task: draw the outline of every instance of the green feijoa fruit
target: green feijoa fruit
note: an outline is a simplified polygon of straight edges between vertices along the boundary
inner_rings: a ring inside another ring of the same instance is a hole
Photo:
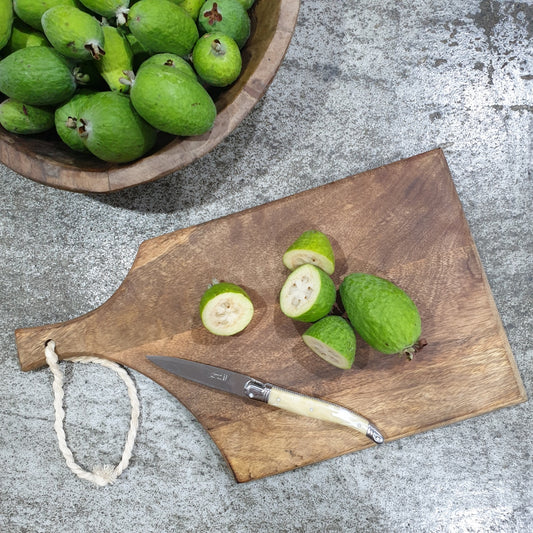
[[[78,6],[77,0],[13,0],[13,5],[15,13],[21,20],[35,29],[41,31],[43,30],[41,22],[42,15],[50,8],[60,5],[66,5],[74,7]]]
[[[177,3],[196,21],[198,18],[199,11],[205,0],[172,0]]]
[[[249,10],[252,6],[254,4],[255,0],[238,0],[240,4],[244,7],[245,10]]]
[[[92,15],[72,6],[56,6],[46,11],[43,15],[41,20],[44,33],[54,48],[66,57],[82,60],[98,59],[105,54],[104,47],[104,37],[101,24]]]
[[[198,18],[198,23],[202,30],[207,33],[215,31],[223,33],[232,37],[240,48],[242,48],[250,35],[251,25],[250,17],[238,0],[208,0],[202,6]]]
[[[188,75],[171,66],[163,66],[149,65],[139,69],[130,91],[132,103],[140,115],[149,123],[158,130],[175,135],[186,136],[200,135],[210,130],[216,117],[216,107],[209,93],[197,82]]]
[[[341,369],[348,369],[352,367],[354,361],[356,349],[356,339],[354,331],[350,324],[343,317],[330,315],[323,318],[316,322],[308,328],[302,336],[303,341],[310,349],[324,360]]]
[[[352,326],[365,342],[375,349],[385,354],[403,353],[411,360],[416,351],[420,349],[426,344],[425,340],[420,339],[421,331],[421,319],[416,306],[409,296],[401,289],[389,280],[366,273],[352,273],[342,280],[339,290],[342,302]]]
[[[10,38],[12,30],[13,20],[13,7],[12,0],[0,0],[0,49],[4,48],[8,42]]]
[[[7,96],[31,105],[41,106],[54,105],[68,100],[74,93],[76,89],[76,81],[66,60],[60,53],[50,47],[29,47],[15,51],[0,61],[0,91]]]
[[[21,21],[20,19],[16,18],[13,22],[11,36],[5,49],[10,53],[23,48],[37,46],[51,46],[44,34]]]
[[[121,30],[111,26],[102,26],[106,51],[106,54],[99,59],[96,63],[96,68],[111,90],[126,92],[129,90],[129,84],[124,83],[125,72],[132,71],[133,67],[133,52],[129,43]]]
[[[198,81],[196,73],[190,63],[180,56],[172,53],[159,53],[151,56],[141,63],[139,69],[149,65],[174,69],[187,75],[194,81]]]
[[[128,26],[131,32],[141,44],[153,53],[170,52],[183,57],[187,56],[192,50],[199,35],[196,23],[182,7],[168,0],[141,0],[131,6],[128,17]]]
[[[72,149],[79,152],[89,152],[78,132],[79,120],[83,113],[84,106],[88,96],[94,93],[92,90],[81,89],[67,102],[55,109],[54,119],[55,127],[58,134],[64,143]]]
[[[145,60],[151,57],[151,53],[145,46],[141,44],[138,40],[132,33],[128,31],[124,34],[129,43],[131,48],[134,55],[133,60],[133,70],[136,71]]]
[[[8,131],[17,134],[34,134],[43,132],[51,129],[54,125],[54,111],[50,108],[38,107],[23,103],[13,99],[9,98],[0,103],[0,124]]]
[[[283,256],[283,262],[286,267],[292,270],[301,265],[307,263],[316,265],[330,275],[334,273],[335,264],[334,253],[330,242],[327,236],[323,233],[317,230],[307,230],[300,235],[288,248]]]
[[[202,322],[206,329],[215,335],[226,336],[233,335],[241,331],[249,324],[253,317],[254,311],[254,307],[250,298],[243,288],[233,283],[215,281],[203,294],[200,303],[199,309]]]
[[[219,32],[205,34],[199,38],[193,50],[192,57],[192,62],[197,73],[204,82],[215,87],[226,87],[235,81],[241,72],[242,64],[240,49],[234,40],[229,36]]]
[[[129,10],[129,0],[80,0],[81,3],[91,11],[100,15],[106,18],[112,18],[116,19],[117,25],[122,25],[126,23],[126,16]]]
[[[98,158],[108,162],[121,163],[130,162],[142,156],[155,145],[156,135],[155,129],[145,122],[134,109],[128,96],[114,91],[97,92],[89,96],[84,103],[81,115],[78,119],[78,131],[89,151]]]
[[[139,41],[132,33],[128,31],[125,35],[133,51],[134,55],[142,55],[148,57],[150,56],[150,51],[143,45]]]
[[[336,290],[333,281],[322,269],[310,264],[304,264],[293,271],[287,278],[280,292],[280,306],[283,313],[294,320],[305,322],[314,322],[324,317],[331,311],[336,299]]]

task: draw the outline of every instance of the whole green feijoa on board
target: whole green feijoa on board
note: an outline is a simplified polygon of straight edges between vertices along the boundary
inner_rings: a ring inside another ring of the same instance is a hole
[[[287,278],[282,288],[279,296],[281,311],[288,317],[298,321],[307,322],[314,322],[326,316],[332,309],[336,299],[336,290],[333,281],[322,269],[310,264],[304,264],[294,270]]]
[[[323,233],[317,230],[307,230],[300,235],[288,248],[283,256],[283,262],[286,267],[292,270],[301,265],[307,263],[316,265],[330,275],[334,273],[335,264],[334,253],[329,238]]]
[[[4,48],[8,42],[10,38],[12,29],[13,19],[13,9],[12,0],[0,0],[0,49]]]
[[[131,6],[128,16],[128,28],[141,44],[153,53],[170,52],[183,57],[187,56],[192,50],[199,35],[197,25],[190,15],[180,6],[168,0],[141,0]]]
[[[51,129],[54,125],[54,114],[52,109],[48,108],[33,106],[9,98],[0,103],[0,124],[8,131],[17,134],[34,134],[43,132]]]
[[[396,285],[389,280],[366,273],[352,273],[345,277],[339,288],[340,296],[348,317],[355,331],[373,348],[384,354],[404,354],[411,360],[414,353],[425,345],[427,341],[420,339],[421,333],[421,320],[417,307],[408,295]]]
[[[7,96],[31,105],[41,106],[54,105],[68,100],[74,93],[76,89],[76,82],[66,59],[57,51],[48,47],[37,46],[20,49],[10,54],[0,61],[0,91]]]
[[[78,119],[82,117],[85,103],[90,95],[94,93],[94,91],[82,89],[75,93],[70,100],[56,108],[54,115],[54,122],[57,133],[63,142],[72,149],[79,152],[89,152],[89,151],[78,132],[78,128],[81,124]]]
[[[323,318],[311,325],[302,336],[303,341],[310,349],[324,360],[341,369],[348,369],[352,367],[355,358],[356,346],[356,339],[354,331],[350,324],[343,317],[331,315]]]
[[[105,54],[104,47],[104,37],[101,24],[94,16],[75,7],[69,6],[56,6],[46,11],[43,15],[41,21],[44,33],[54,48],[66,57],[82,60],[98,59]]]
[[[187,136],[201,135],[212,129],[216,116],[216,107],[209,93],[196,81],[192,79],[190,75],[182,72],[171,66],[148,65],[139,69],[130,91],[132,103],[140,115],[150,124],[157,129],[174,135]]]
[[[79,5],[76,0],[13,0],[13,5],[15,13],[19,19],[37,30],[42,31],[41,17],[50,8],[60,5],[65,5],[73,7],[77,7]]]
[[[199,309],[202,322],[205,328],[215,335],[228,336],[233,335],[243,330],[249,324],[253,317],[254,311],[254,307],[250,298],[243,288],[233,283],[216,281],[203,293],[200,303]]]
[[[238,0],[207,0],[201,7],[198,17],[198,23],[203,32],[220,32],[232,37],[240,48],[244,46],[250,34],[251,28],[251,23],[250,18],[247,12]]]
[[[192,62],[197,73],[202,80],[209,85],[216,87],[226,87],[235,81],[241,72],[242,62],[240,50],[235,41],[229,36],[219,32],[205,34],[199,38],[192,52]]]
[[[156,136],[156,130],[144,121],[134,109],[128,96],[115,91],[96,92],[88,97],[84,104],[79,122],[78,131],[89,151],[98,158],[108,162],[121,163],[130,162],[143,156],[155,144]]]

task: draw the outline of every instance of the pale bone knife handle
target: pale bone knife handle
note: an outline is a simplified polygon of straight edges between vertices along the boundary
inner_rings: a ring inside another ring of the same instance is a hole
[[[284,389],[273,385],[269,385],[270,390],[267,402],[268,404],[288,411],[296,414],[342,425],[352,428],[364,434],[379,445],[385,440],[380,432],[367,420],[354,412],[335,404],[322,400]]]

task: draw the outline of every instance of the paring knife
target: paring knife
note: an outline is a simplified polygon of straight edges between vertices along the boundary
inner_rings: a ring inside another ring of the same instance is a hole
[[[262,382],[243,374],[198,362],[174,357],[162,356],[146,356],[152,363],[173,374],[186,379],[215,389],[260,401],[296,414],[305,416],[350,427],[364,434],[377,444],[383,443],[384,438],[377,428],[364,418],[352,411],[335,404]]]

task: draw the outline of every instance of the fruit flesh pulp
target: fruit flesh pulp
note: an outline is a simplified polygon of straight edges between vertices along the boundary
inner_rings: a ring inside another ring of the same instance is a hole
[[[323,271],[314,265],[306,264],[299,267],[289,275],[280,292],[280,304],[282,312],[289,317],[299,321],[312,322],[318,320],[328,314],[331,310],[335,301],[336,293],[335,287],[330,277]]]
[[[335,267],[334,253],[330,242],[327,236],[322,232],[315,230],[309,230],[302,233],[289,247],[283,256],[283,262],[286,267],[292,270],[301,265],[306,263],[313,264],[321,268],[328,274],[333,274]]]
[[[239,286],[235,284],[226,282],[216,282],[206,290],[201,299],[200,304],[200,313],[202,321],[207,330],[216,335],[226,336],[233,335],[245,329],[252,319],[254,312],[253,304],[245,291]]]
[[[356,338],[353,330],[346,320],[339,316],[327,316],[310,326],[302,336],[303,342],[314,352],[326,361],[339,368],[344,369],[350,369],[354,361],[356,349]]]

